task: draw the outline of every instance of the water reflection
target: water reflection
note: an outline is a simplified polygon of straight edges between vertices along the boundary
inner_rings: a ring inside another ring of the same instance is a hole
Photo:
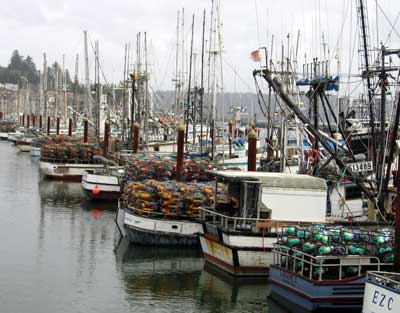
[[[119,238],[115,225],[116,204],[90,201],[83,196],[79,183],[69,183],[46,180],[40,177],[37,160],[32,160],[28,154],[17,154],[16,148],[0,141],[0,237],[5,239],[0,246],[0,313],[30,312],[37,313],[79,312],[91,313],[114,312],[245,312],[283,312],[278,310],[273,310],[266,297],[268,289],[265,281],[243,283],[220,275],[204,267],[204,262],[199,249],[153,248],[130,245],[124,240],[114,252],[115,240]]]
[[[198,249],[155,248],[132,245],[126,240],[122,240],[120,244],[115,250],[117,267],[125,284],[126,297],[137,310],[136,305],[140,303],[140,310],[148,311],[149,302],[155,311],[202,312],[276,312],[281,313],[288,312],[275,303],[268,303],[267,296],[269,289],[265,278],[250,278],[238,279],[205,264]]]

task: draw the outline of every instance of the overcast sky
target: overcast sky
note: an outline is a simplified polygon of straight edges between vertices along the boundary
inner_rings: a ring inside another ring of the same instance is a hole
[[[108,81],[118,81],[123,77],[124,45],[128,42],[134,42],[137,32],[147,32],[154,89],[174,89],[172,80],[175,69],[176,29],[177,11],[185,7],[185,37],[188,44],[190,37],[190,25],[191,15],[195,13],[195,52],[200,54],[201,22],[203,9],[206,9],[207,23],[210,19],[211,0],[67,0],[1,0],[0,21],[0,65],[8,65],[12,49],[18,49],[22,55],[31,55],[38,67],[42,67],[42,55],[46,51],[48,60],[52,64],[56,59],[61,64],[62,54],[66,54],[66,65],[73,74],[76,53],[80,54],[79,77],[83,79],[83,30],[87,30],[91,41],[99,40],[101,63]],[[333,63],[338,52],[342,63],[342,71],[348,71],[349,62],[353,64],[353,71],[357,71],[357,26],[355,6],[356,0],[278,0],[221,0],[222,39],[224,44],[223,59],[224,90],[255,91],[251,72],[258,65],[250,60],[250,52],[261,46],[271,47],[271,36],[274,35],[274,54],[279,51],[282,41],[287,46],[287,34],[290,33],[290,46],[293,51],[299,29],[300,33],[298,58],[300,64],[304,62],[306,51],[308,60],[315,56],[323,57],[322,32]],[[375,0],[367,0],[369,7],[370,27],[372,36],[371,40],[376,47],[376,8],[378,12],[378,28],[381,41],[385,41],[391,28],[387,20],[394,22],[400,10],[400,0],[378,0],[378,8]],[[399,47],[400,20],[387,43]],[[93,74],[93,53],[91,59],[91,73]],[[354,56],[350,62],[351,50]],[[336,70],[336,65],[332,66],[332,70]]]

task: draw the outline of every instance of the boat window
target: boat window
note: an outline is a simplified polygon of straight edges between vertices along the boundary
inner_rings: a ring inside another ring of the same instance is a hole
[[[172,225],[171,228],[173,229],[177,229],[179,227],[176,225]]]
[[[355,185],[351,185],[349,186],[344,186],[345,201],[346,200],[350,200],[357,199],[361,198],[362,194],[362,192],[359,186]]]

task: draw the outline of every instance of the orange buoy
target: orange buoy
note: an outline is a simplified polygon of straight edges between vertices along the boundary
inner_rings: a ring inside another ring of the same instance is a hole
[[[100,188],[96,185],[92,190],[92,194],[95,196],[99,195],[100,193]]]

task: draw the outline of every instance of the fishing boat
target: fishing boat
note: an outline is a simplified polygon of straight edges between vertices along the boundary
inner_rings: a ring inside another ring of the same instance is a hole
[[[119,206],[116,221],[122,235],[127,237],[133,243],[144,245],[159,246],[180,246],[185,247],[196,246],[199,244],[198,233],[202,233],[203,229],[199,217],[199,206],[204,205],[210,201],[215,201],[215,196],[209,183],[191,183],[172,181],[163,181],[151,179],[146,179],[142,181],[128,181],[123,188],[123,194],[119,202]]]
[[[200,208],[201,218],[203,222],[202,232],[199,233],[201,247],[206,261],[234,275],[241,276],[266,276],[273,260],[272,249],[277,237],[279,226],[289,223],[304,224],[325,222],[327,187],[324,179],[304,175],[258,172],[236,171],[209,171],[215,176],[217,183],[221,181],[227,184],[229,198],[238,199],[238,203],[232,207],[220,206],[216,205],[213,209]]]
[[[362,313],[379,313],[400,312],[400,274],[391,272],[374,272],[372,271],[367,273],[365,283],[365,287]]]
[[[8,132],[0,132],[0,140],[8,140]]]
[[[81,185],[83,193],[89,198],[93,200],[108,200],[117,201],[121,194],[121,189],[122,181],[124,174],[124,167],[118,166],[113,162],[100,156],[95,156],[94,159],[101,159],[103,164],[104,164],[103,168],[92,170],[86,170],[83,175]]]
[[[343,255],[315,256],[298,249],[291,248],[277,244],[275,244],[273,250],[274,262],[271,266],[268,281],[272,284],[270,297],[282,303],[290,303],[312,312],[319,310],[324,312],[340,308],[347,311],[352,310],[359,312],[362,306],[365,282],[365,274],[367,270],[375,270],[379,271],[392,266],[392,264],[384,263],[376,256],[364,255]]]
[[[185,246],[189,247],[198,245],[198,239],[197,234],[202,232],[202,227],[200,222],[190,219],[186,220],[181,217],[177,219],[170,218],[166,220],[163,213],[154,213],[149,216],[143,216],[144,212],[143,210],[132,207],[123,208],[120,202],[118,209],[118,216],[122,216],[123,224],[118,227],[123,228],[130,242],[143,245],[160,246]]]
[[[41,158],[39,163],[39,167],[40,173],[44,176],[49,179],[71,181],[81,181],[83,175],[85,171],[99,169],[103,168],[103,164],[83,163],[84,162],[76,163],[73,160],[69,161],[53,159],[47,159]]]
[[[31,150],[31,143],[33,138],[31,137],[24,136],[20,138],[19,137],[16,141],[16,144],[20,152],[30,152]]]

